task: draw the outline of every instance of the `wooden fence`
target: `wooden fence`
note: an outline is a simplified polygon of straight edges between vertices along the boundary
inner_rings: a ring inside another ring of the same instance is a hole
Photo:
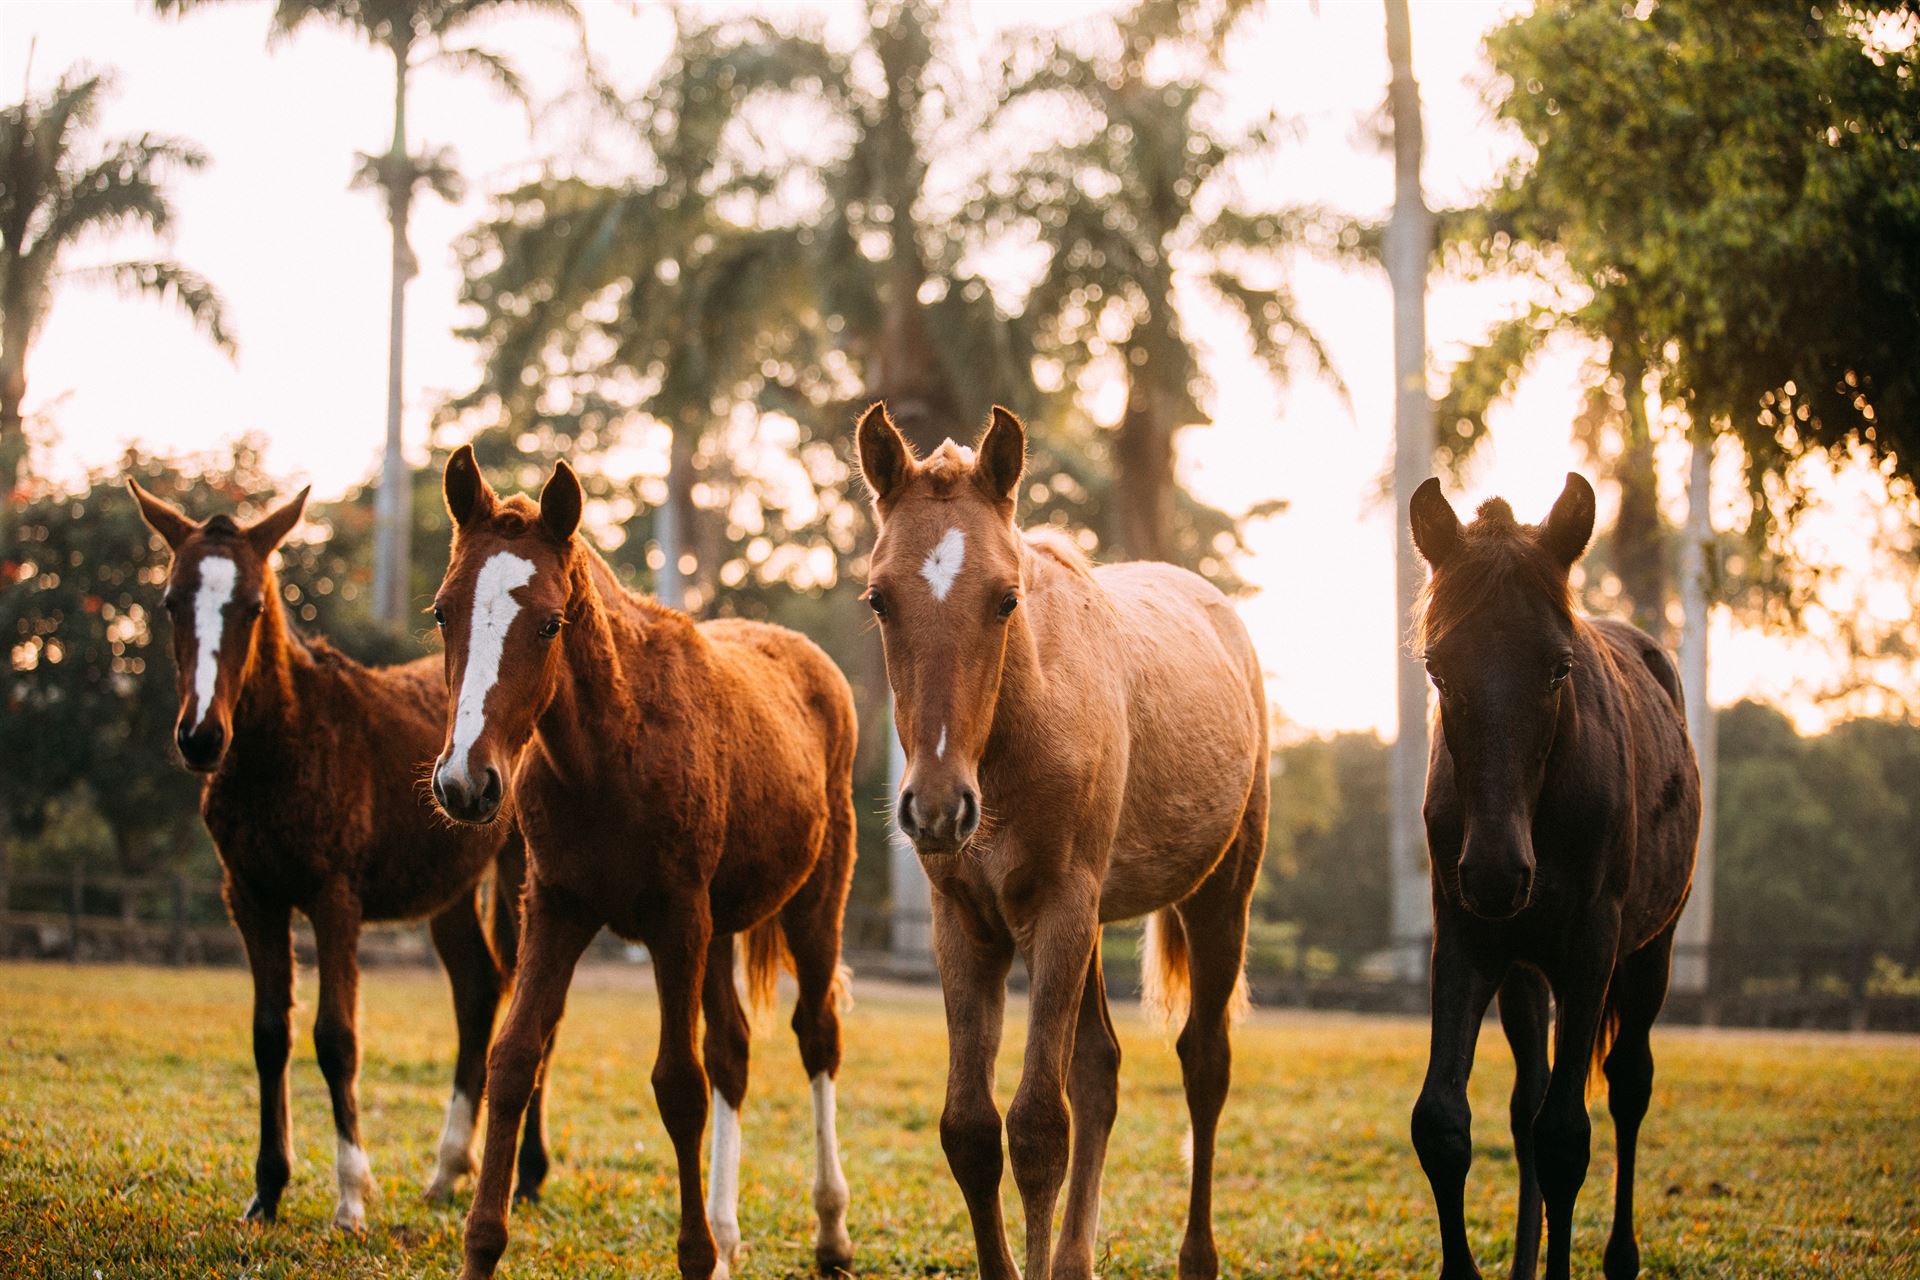
[[[180,965],[243,965],[246,958],[215,881],[182,876],[136,878],[88,873],[77,867],[65,875],[17,875],[0,881],[0,956],[77,962],[104,961]],[[1699,952],[1708,979],[1702,989],[1673,991],[1662,1020],[1677,1023],[1920,1032],[1920,952],[1884,948],[1714,943]],[[1428,1007],[1423,952],[1413,981],[1400,976],[1409,968],[1377,939],[1319,935],[1299,927],[1256,924],[1249,946],[1248,977],[1256,1002],[1262,1006],[1418,1013]],[[895,935],[925,939],[925,918],[906,920],[882,904],[852,904],[846,915],[845,948],[850,963],[862,975],[908,981],[933,981],[927,957],[897,954],[888,946]],[[424,924],[370,926],[362,937],[361,956],[367,966],[437,964]],[[1110,988],[1118,999],[1138,993],[1138,928],[1111,929],[1102,949]],[[643,962],[644,952],[603,933],[588,958],[604,962]],[[314,955],[310,932],[300,923],[295,947],[305,962]]]

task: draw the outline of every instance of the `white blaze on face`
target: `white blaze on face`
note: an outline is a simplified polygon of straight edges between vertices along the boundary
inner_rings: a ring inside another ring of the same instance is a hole
[[[460,778],[468,776],[468,756],[485,726],[485,702],[498,677],[505,639],[522,605],[510,593],[530,582],[536,569],[532,561],[508,552],[498,552],[481,567],[476,584],[468,642],[467,660],[461,685],[448,767]]]
[[[439,1143],[436,1170],[426,1193],[428,1200],[439,1201],[449,1198],[459,1181],[471,1173],[474,1167],[473,1151],[477,1105],[457,1088],[449,1099],[442,1136]]]
[[[965,533],[956,527],[948,530],[929,554],[919,572],[928,582],[936,600],[943,602],[949,593],[963,565],[965,557]]]
[[[716,1088],[712,1094],[711,1144],[709,1162],[709,1186],[706,1205],[709,1224],[715,1239],[719,1260],[715,1276],[725,1275],[734,1261],[741,1238],[738,1220],[739,1171],[742,1142],[739,1116]]]
[[[224,609],[231,602],[237,582],[237,565],[229,558],[208,555],[199,562],[199,584],[194,594],[193,611],[196,654],[194,673],[194,709],[187,723],[197,726],[205,721],[213,706],[217,684]]]
[[[816,1246],[822,1255],[840,1259],[851,1259],[852,1247],[846,1222],[849,1194],[838,1151],[836,1114],[837,1110],[835,1081],[824,1071],[811,1078],[816,1151],[816,1172],[813,1196],[819,1222]]]
[[[339,1190],[339,1198],[332,1221],[336,1228],[358,1232],[364,1230],[366,1199],[374,1186],[368,1157],[362,1149],[343,1136],[336,1136],[336,1172]]]
[[[936,748],[936,758],[943,760],[947,742],[947,728],[943,725]]]

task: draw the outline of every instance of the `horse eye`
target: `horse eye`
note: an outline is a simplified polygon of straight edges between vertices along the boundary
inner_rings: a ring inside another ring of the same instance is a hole
[[[1567,680],[1571,673],[1573,665],[1571,659],[1562,659],[1555,666],[1550,683],[1550,688],[1557,689]]]
[[[248,606],[247,613],[248,620],[256,620],[261,616],[264,611],[264,601],[254,601]]]
[[[1427,672],[1432,683],[1437,691],[1444,696],[1447,692],[1447,685],[1445,679],[1440,675],[1431,662],[1426,664]]]
[[[561,631],[564,620],[558,616],[553,616],[544,621],[539,629],[539,634],[542,639],[550,640],[556,637]]]
[[[1001,619],[1009,617],[1017,608],[1020,601],[1016,591],[1008,591],[999,604],[996,615]]]
[[[436,624],[439,628],[444,629],[446,625],[446,617],[443,610],[440,606],[436,605],[432,609],[432,615]]]
[[[877,618],[884,620],[888,617],[887,609],[884,598],[877,590],[870,589],[865,594],[863,598]]]

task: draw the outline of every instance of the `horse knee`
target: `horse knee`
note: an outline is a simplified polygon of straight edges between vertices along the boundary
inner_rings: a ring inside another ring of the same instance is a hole
[[[978,1110],[957,1107],[950,1102],[940,1118],[941,1144],[956,1178],[965,1187],[997,1182],[1002,1168],[1001,1125],[999,1116],[990,1104]]]
[[[357,1066],[357,1034],[351,1022],[339,1019],[322,1017],[314,1026],[315,1051],[323,1074],[330,1082],[351,1078]]]
[[[526,1106],[538,1076],[541,1055],[537,1046],[520,1037],[505,1035],[495,1041],[489,1053],[486,1093],[493,1105],[517,1112]]]
[[[292,1033],[292,1020],[285,1012],[256,1012],[252,1026],[252,1047],[257,1068],[263,1073],[276,1073],[284,1069],[291,1053]]]
[[[688,1134],[696,1136],[705,1128],[708,1108],[708,1085],[705,1073],[698,1062],[663,1059],[656,1064],[650,1077],[658,1109],[671,1134],[678,1139]]]
[[[1604,1069],[1608,1084],[1608,1111],[1616,1123],[1636,1123],[1643,1118],[1650,1104],[1654,1071],[1650,1053],[1643,1052],[1627,1057],[1618,1047],[1606,1060]]]
[[[796,1007],[791,1023],[806,1074],[812,1079],[823,1073],[836,1077],[841,1063],[841,1037],[838,1013],[829,999],[816,1009],[809,1009],[803,1004]]]
[[[1423,1092],[1413,1108],[1411,1129],[1413,1142],[1422,1167],[1430,1179],[1463,1179],[1471,1163],[1471,1112],[1464,1096],[1449,1098],[1430,1092]]]
[[[1059,1089],[1021,1090],[1009,1109],[1006,1128],[1009,1153],[1016,1181],[1024,1189],[1043,1189],[1056,1184],[1064,1175],[1068,1158],[1070,1133],[1069,1111]]]
[[[1533,1137],[1537,1174],[1542,1190],[1549,1200],[1570,1202],[1584,1181],[1590,1159],[1591,1125],[1583,1101],[1563,1110],[1545,1113],[1535,1119]]]

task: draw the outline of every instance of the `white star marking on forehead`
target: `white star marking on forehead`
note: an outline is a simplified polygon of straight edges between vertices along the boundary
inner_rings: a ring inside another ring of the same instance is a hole
[[[956,580],[965,558],[965,534],[960,528],[950,528],[929,554],[919,572],[928,582],[936,601],[944,601]]]

